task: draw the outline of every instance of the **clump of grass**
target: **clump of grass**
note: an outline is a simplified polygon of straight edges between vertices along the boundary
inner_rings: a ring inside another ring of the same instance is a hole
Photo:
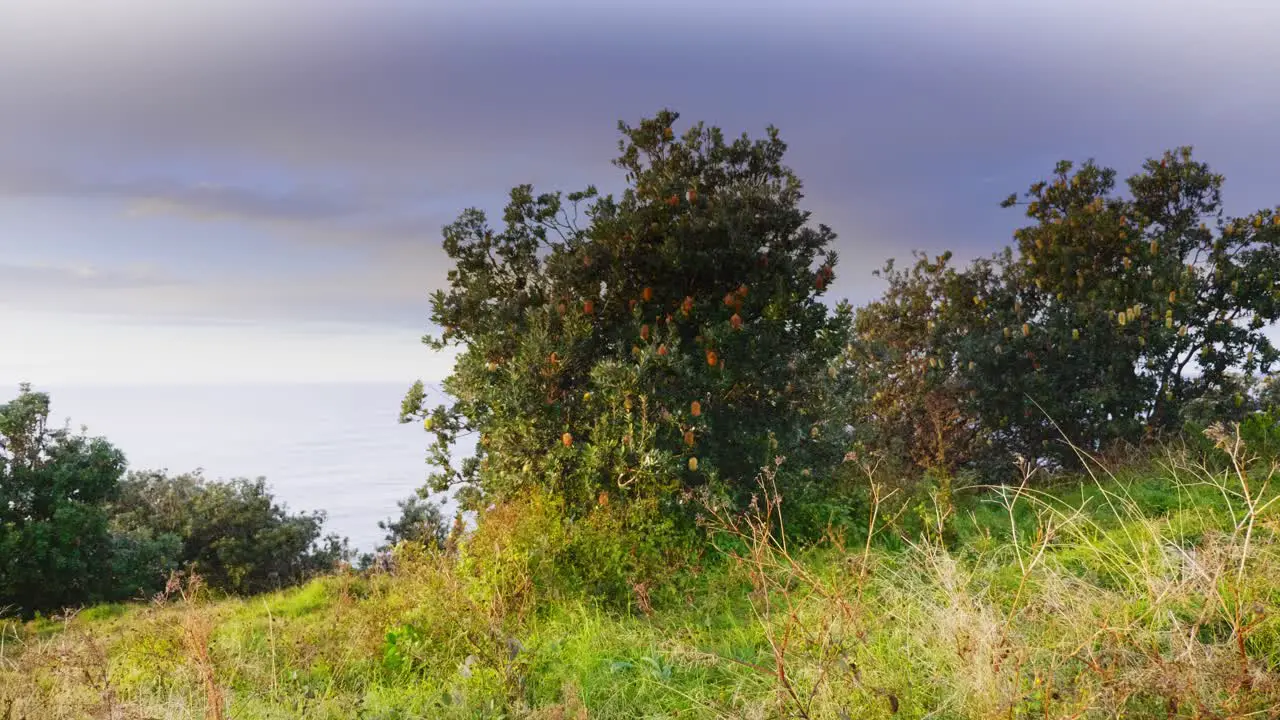
[[[746,514],[735,516],[712,506],[715,530],[738,541],[730,554],[752,585],[752,613],[767,642],[754,659],[726,658],[769,683],[778,717],[1112,717],[1116,716],[1239,717],[1280,711],[1278,621],[1268,612],[1280,597],[1273,579],[1280,570],[1273,480],[1277,468],[1252,462],[1236,434],[1217,426],[1209,434],[1231,460],[1231,471],[1221,473],[1172,455],[1164,464],[1170,494],[1194,496],[1207,489],[1221,498],[1220,511],[1198,519],[1194,536],[1186,532],[1188,507],[1177,513],[1151,517],[1118,480],[1091,466],[1097,506],[1069,503],[1030,486],[1031,468],[1025,468],[1021,485],[992,489],[988,501],[1004,514],[1008,541],[969,554],[947,548],[937,531],[910,540],[902,553],[877,556],[870,551],[874,525],[861,552],[836,552],[850,572],[824,574],[787,548],[781,504],[767,470],[761,477],[758,500]]]

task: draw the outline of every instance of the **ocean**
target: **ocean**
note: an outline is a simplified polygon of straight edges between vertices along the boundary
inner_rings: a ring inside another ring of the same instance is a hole
[[[51,395],[51,425],[61,426],[68,418],[74,431],[85,425],[90,436],[103,436],[126,454],[131,469],[166,469],[175,474],[202,468],[207,478],[265,477],[277,500],[292,510],[326,510],[326,530],[348,537],[354,547],[369,552],[383,538],[376,522],[398,514],[397,501],[410,496],[424,481],[429,469],[425,462],[428,437],[419,423],[399,424],[399,404],[410,383],[397,384],[253,385],[220,386],[34,387]]]

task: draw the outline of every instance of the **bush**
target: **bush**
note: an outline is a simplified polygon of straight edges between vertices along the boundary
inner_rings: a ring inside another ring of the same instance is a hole
[[[150,577],[157,578],[171,559],[156,551],[156,544],[165,544],[164,538],[177,538],[182,545],[177,562],[199,573],[210,587],[236,593],[255,593],[297,583],[350,557],[344,541],[332,535],[321,538],[324,512],[292,514],[275,502],[263,480],[208,481],[198,473],[169,476],[161,472],[130,473],[120,486],[120,496],[112,508],[112,521],[124,545],[157,563]]]
[[[677,139],[674,112],[664,112],[633,127],[623,124],[617,166],[626,172],[628,187],[621,197],[599,196],[593,187],[577,193],[536,195],[528,185],[512,190],[502,230],[491,229],[483,212],[470,209],[444,231],[444,248],[454,263],[447,288],[434,296],[432,320],[444,333],[425,340],[437,349],[456,344],[464,349],[444,386],[454,402],[429,409],[421,383],[412,387],[402,407],[402,421],[422,420],[432,435],[433,491],[461,485],[464,506],[473,510],[538,489],[558,496],[571,522],[603,522],[628,550],[617,561],[631,574],[663,551],[654,543],[693,527],[682,491],[707,486],[745,505],[758,467],[780,453],[793,460],[780,482],[797,502],[831,495],[831,471],[843,455],[848,432],[826,409],[837,403],[841,385],[835,362],[847,341],[851,312],[845,303],[833,312],[821,300],[834,277],[833,233],[799,208],[801,182],[781,163],[786,146],[771,127],[765,139],[726,141],[720,130],[697,124]],[[450,459],[455,441],[472,432],[478,441],[474,456],[455,467]],[[608,502],[608,521],[597,513]]]
[[[1255,462],[1270,463],[1280,457],[1280,410],[1272,410],[1264,412],[1260,411],[1249,414],[1239,423],[1239,431],[1242,441]]]
[[[163,587],[167,578],[182,567],[183,542],[181,537],[172,533],[155,533],[149,528],[135,528],[112,533],[111,563],[112,597],[118,600],[135,599],[153,594]]]
[[[384,542],[378,549],[382,551],[388,550],[403,542],[413,542],[436,548],[443,548],[451,528],[450,524],[446,521],[439,505],[425,500],[416,495],[398,502],[400,516],[397,520],[387,519],[378,523],[379,529],[385,531]]]
[[[1023,205],[1031,223],[1015,232],[1016,246],[957,270],[948,255],[920,259],[911,271],[887,270],[890,287],[883,298],[858,311],[854,366],[866,395],[854,408],[853,418],[869,418],[869,441],[891,452],[908,452],[920,464],[951,469],[968,464],[983,467],[1006,465],[1014,454],[1072,466],[1079,460],[1062,436],[1090,451],[1142,440],[1149,432],[1176,431],[1191,413],[1203,422],[1204,409],[1215,419],[1240,419],[1247,397],[1239,382],[1273,367],[1280,355],[1263,330],[1280,316],[1280,295],[1273,280],[1280,271],[1280,215],[1267,209],[1242,217],[1227,217],[1222,210],[1222,179],[1183,148],[1148,161],[1128,182],[1129,197],[1115,193],[1116,171],[1092,163],[1060,162],[1051,177],[1006,200],[1005,206]],[[906,451],[892,445],[905,440]]]
[[[114,497],[126,462],[123,454],[104,440],[48,428],[49,395],[33,392],[24,384],[15,400],[0,406],[0,615],[8,608],[24,614],[102,600],[110,595],[112,544],[103,503]]]
[[[181,567],[196,570],[213,588],[240,593],[258,592],[297,582],[351,557],[345,541],[332,535],[320,538],[324,513],[293,513],[275,503],[263,480],[207,481],[197,473],[170,477],[160,472],[132,473],[125,477],[125,456],[103,439],[48,428],[49,396],[22,385],[17,399],[0,406],[0,614],[12,610],[24,615],[101,601],[135,598],[162,590],[170,574]]]

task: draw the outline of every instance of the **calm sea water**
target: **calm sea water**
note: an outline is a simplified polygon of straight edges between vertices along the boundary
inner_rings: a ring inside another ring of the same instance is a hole
[[[207,478],[265,477],[277,498],[293,510],[325,510],[328,514],[326,529],[348,537],[360,550],[370,550],[382,539],[376,523],[397,513],[396,502],[412,494],[424,481],[429,468],[425,464],[427,437],[420,424],[398,424],[399,404],[409,385],[289,385],[158,387],[38,387],[52,396],[52,425],[69,418],[74,429],[87,424],[89,435],[103,436],[126,453],[131,469],[167,469],[174,473],[203,468]]]

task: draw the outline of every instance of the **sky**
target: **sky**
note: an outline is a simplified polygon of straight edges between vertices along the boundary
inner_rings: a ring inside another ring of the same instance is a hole
[[[1127,175],[1146,158],[1186,143],[1227,178],[1227,210],[1240,214],[1280,202],[1280,41],[1280,5],[1269,0],[919,0],[642,2],[357,0],[0,0],[0,386],[58,384],[435,381],[447,374],[452,357],[430,353],[418,340],[429,329],[429,292],[442,286],[447,269],[439,230],[467,206],[498,214],[510,187],[530,181],[540,190],[620,189],[616,128],[669,108],[735,135],[777,125],[790,147],[788,162],[806,183],[805,207],[839,234],[840,267],[832,295],[865,302],[880,288],[871,273],[889,257],[953,249],[961,259],[988,254],[1006,244],[1020,217],[997,203],[1048,174],[1057,160],[1095,158]]]

